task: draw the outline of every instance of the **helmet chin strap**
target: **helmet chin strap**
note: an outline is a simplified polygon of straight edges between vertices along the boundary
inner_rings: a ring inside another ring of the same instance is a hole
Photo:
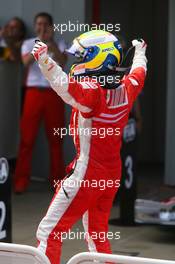
[[[119,72],[128,71],[130,70],[131,66],[131,65],[127,67],[125,67],[121,66],[124,65],[125,61],[126,63],[126,59],[130,56],[128,55],[131,55],[131,52],[136,48],[134,46],[130,46],[126,52],[125,56],[123,56],[122,60],[119,66],[120,67],[116,67],[115,70]]]
[[[116,67],[115,70],[117,72],[125,72],[130,70],[131,66],[127,67]]]

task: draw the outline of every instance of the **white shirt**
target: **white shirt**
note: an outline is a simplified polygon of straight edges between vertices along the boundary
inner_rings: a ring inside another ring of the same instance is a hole
[[[48,82],[42,74],[39,67],[37,62],[36,61],[29,65],[26,81],[26,86],[28,87],[33,86],[47,88],[45,87],[50,87],[49,83]],[[22,56],[24,56],[30,53],[31,53],[32,50],[35,43],[35,39],[37,38],[31,38],[29,39],[24,41],[22,46],[21,51]],[[61,40],[57,42],[57,45],[60,51],[63,52],[64,52],[65,48],[65,42],[62,40]]]

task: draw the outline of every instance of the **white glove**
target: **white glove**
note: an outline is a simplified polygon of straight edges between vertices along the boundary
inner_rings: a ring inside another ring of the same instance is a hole
[[[39,62],[40,63],[41,61],[41,63],[46,61],[48,58],[48,49],[47,45],[39,40],[35,40],[35,44],[31,53],[34,56],[35,60]]]
[[[45,78],[49,81],[51,86],[59,95],[65,91],[68,87],[68,77],[66,73],[62,71],[62,69],[53,59],[49,57],[48,53],[48,49],[47,45],[39,40],[37,40],[36,39],[35,44],[31,53],[34,57],[35,59],[38,63],[41,71]]]
[[[132,41],[132,44],[135,48],[135,52],[139,52],[140,53],[141,52],[145,54],[147,46],[146,42],[142,39],[136,39]]]
[[[136,39],[132,41],[132,44],[135,48],[135,52],[133,60],[133,63],[131,68],[130,73],[135,69],[138,67],[140,67],[144,68],[145,72],[147,69],[147,59],[145,55],[147,46],[146,42],[142,39]]]
[[[31,53],[34,57],[35,59],[38,63],[41,70],[41,71],[45,77],[47,79],[50,81],[55,79],[56,77],[56,72],[58,67],[59,67],[54,60],[51,59],[48,54],[48,49],[47,45],[39,40],[35,40],[35,44]]]

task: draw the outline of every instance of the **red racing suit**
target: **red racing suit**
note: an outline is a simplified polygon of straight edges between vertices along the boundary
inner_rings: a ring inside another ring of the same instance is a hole
[[[73,173],[60,184],[49,208],[46,215],[41,222],[37,230],[38,248],[47,255],[52,264],[58,264],[60,259],[61,251],[61,247],[63,239],[68,238],[69,230],[76,221],[82,217],[85,233],[85,237],[88,243],[89,250],[106,253],[111,253],[110,243],[108,237],[108,221],[113,199],[118,189],[121,175],[121,164],[120,155],[121,139],[124,126],[127,124],[128,116],[134,101],[143,87],[146,73],[146,61],[145,54],[139,57],[135,55],[132,68],[129,74],[123,79],[119,88],[110,90],[106,90],[100,87],[100,85],[91,81],[78,82],[68,80],[66,73],[64,76],[66,80],[64,84],[61,83],[60,78],[63,74],[61,68],[56,66],[52,67],[53,73],[47,73],[48,70],[40,66],[43,73],[48,79],[52,87],[56,92],[67,103],[73,106],[70,129],[72,134],[77,151],[77,155],[70,168],[74,168]],[[64,233],[67,232],[67,237]],[[115,239],[115,233],[113,239]]]

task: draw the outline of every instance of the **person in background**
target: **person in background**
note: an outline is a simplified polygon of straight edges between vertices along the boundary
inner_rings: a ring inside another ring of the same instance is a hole
[[[62,154],[62,139],[54,135],[54,128],[61,128],[64,124],[64,105],[62,101],[50,87],[48,82],[41,73],[31,53],[36,38],[39,39],[48,45],[49,53],[52,58],[62,67],[64,67],[66,60],[66,56],[64,52],[65,47],[62,41],[57,42],[54,40],[53,21],[51,15],[43,12],[36,15],[34,19],[34,26],[36,37],[24,41],[22,48],[22,61],[27,70],[26,83],[26,92],[21,123],[21,136],[18,159],[17,161],[14,179],[14,190],[17,194],[26,191],[30,181],[32,154],[33,149],[36,138],[41,121],[44,120],[45,128],[49,144],[50,152],[50,174],[49,178],[52,188],[58,180],[62,178],[64,174],[63,172],[64,168]]]
[[[0,29],[0,58],[6,60],[6,59],[12,61],[19,61],[21,60],[21,56],[20,52],[21,50],[21,46],[25,37],[26,29],[24,22],[19,18],[17,17],[13,17],[15,18],[10,19],[6,25]]]
[[[3,120],[3,126],[1,123],[0,130],[0,157],[5,157],[10,163],[11,170],[14,168],[15,161],[17,154],[17,150],[19,141],[19,131],[20,113],[21,95],[22,75],[21,50],[21,46],[23,42],[25,35],[26,30],[24,22],[18,17],[13,17],[0,28],[0,120]]]

